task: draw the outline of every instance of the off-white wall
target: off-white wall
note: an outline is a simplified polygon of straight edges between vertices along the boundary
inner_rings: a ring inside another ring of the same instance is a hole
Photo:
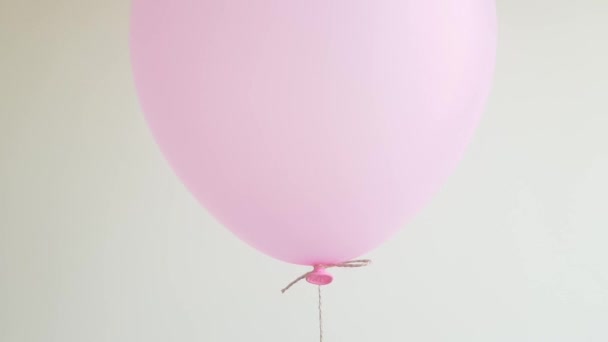
[[[130,75],[127,40],[128,1],[57,0],[53,1],[0,1],[0,342],[184,341],[316,341],[316,288],[300,284],[285,296],[277,291],[304,269],[272,260],[242,244],[205,213],[176,179],[154,145],[140,114]],[[367,269],[335,272],[337,281],[325,290],[326,341],[569,341],[608,341],[608,133],[608,2],[604,0],[500,0],[500,45],[496,83],[487,113],[463,163],[431,205],[396,238],[369,255],[376,263]]]

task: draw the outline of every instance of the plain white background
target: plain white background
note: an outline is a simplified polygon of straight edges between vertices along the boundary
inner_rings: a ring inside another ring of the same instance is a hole
[[[278,289],[307,269],[274,261],[244,245],[205,213],[168,168],[149,134],[139,110],[131,78],[128,54],[128,1],[36,0],[0,1],[0,342],[162,341],[317,341],[316,288],[301,283],[285,296]],[[326,341],[608,341],[608,134],[608,3],[604,0],[502,0],[498,3],[500,32],[496,82],[486,114],[462,164],[432,203],[395,238],[370,254],[375,264],[363,270],[336,270],[337,281],[325,290]]]

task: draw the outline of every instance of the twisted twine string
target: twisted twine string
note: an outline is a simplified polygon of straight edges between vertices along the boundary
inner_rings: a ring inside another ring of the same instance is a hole
[[[368,266],[371,262],[371,260],[365,259],[359,260],[353,260],[340,263],[330,264],[320,264],[315,266],[313,270],[306,273],[300,276],[294,280],[281,290],[282,293],[284,293],[297,283],[306,278],[320,268],[324,269],[336,267],[343,268],[352,268],[363,267]],[[322,295],[321,284],[318,287],[318,308],[319,330],[319,341],[323,342],[323,336],[322,299]]]
[[[339,263],[329,264],[320,264],[315,266],[318,268],[324,268],[324,269],[337,267],[338,268],[352,268],[363,267],[368,266],[371,262],[371,260],[365,259],[359,260],[353,260]],[[281,290],[282,293],[284,293],[297,283],[306,278],[306,277],[314,272],[314,270],[306,273],[300,276],[294,280]]]
[[[322,309],[322,304],[321,285],[319,285],[318,288],[318,308],[319,328],[319,342],[323,342],[323,328]]]

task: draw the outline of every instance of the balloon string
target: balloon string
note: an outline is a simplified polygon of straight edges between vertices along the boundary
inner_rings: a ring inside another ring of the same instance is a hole
[[[323,342],[323,329],[322,310],[322,294],[321,285],[319,285],[318,288],[318,306],[319,326],[319,342]]]
[[[335,267],[346,268],[352,268],[363,267],[368,266],[371,262],[371,260],[365,259],[359,260],[353,260],[340,263],[326,264],[319,264],[314,267],[313,271],[308,272],[300,276],[294,280],[281,290],[282,293],[284,293],[288,290],[294,285],[316,271],[321,268],[324,269]],[[323,342],[323,322],[322,299],[322,292],[321,285],[318,285],[318,310],[319,332],[319,341]]]
[[[326,264],[322,264],[316,265],[316,268],[326,268],[324,269],[336,267],[341,268],[352,268],[363,267],[368,266],[371,262],[371,260],[365,259],[359,260],[353,260],[340,263]],[[304,274],[300,276],[294,280],[281,290],[282,293],[284,293],[297,283],[306,278],[306,277],[314,272],[314,270]]]

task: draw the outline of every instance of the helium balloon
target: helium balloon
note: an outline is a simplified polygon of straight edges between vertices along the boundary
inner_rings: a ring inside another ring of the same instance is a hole
[[[248,244],[273,257],[291,263],[310,265],[341,262],[366,253],[395,234],[428,202],[455,168],[474,132],[490,89],[495,61],[496,39],[495,3],[490,0],[134,0],[132,6],[130,46],[135,83],[146,120],[165,157],[188,189],[215,218]]]

